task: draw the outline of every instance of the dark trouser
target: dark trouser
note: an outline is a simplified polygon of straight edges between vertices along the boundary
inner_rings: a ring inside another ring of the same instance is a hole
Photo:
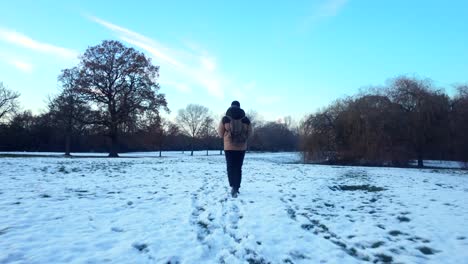
[[[242,167],[245,154],[245,151],[244,151],[225,150],[225,155],[227,166],[227,170],[229,182],[230,186],[236,189],[239,189],[240,187],[242,176]]]

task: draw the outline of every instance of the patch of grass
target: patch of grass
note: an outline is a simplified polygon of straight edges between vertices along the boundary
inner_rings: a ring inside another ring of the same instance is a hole
[[[376,254],[375,257],[376,255],[377,259],[384,263],[389,263],[393,261],[393,257],[383,254]]]
[[[377,192],[386,190],[385,188],[369,185],[337,185],[339,186],[335,186],[329,187],[329,188],[334,191],[360,191],[373,192]]]
[[[290,255],[293,259],[308,259],[308,257],[300,252],[298,251],[292,251],[291,250]]]
[[[250,257],[246,259],[249,264],[267,264],[272,263],[262,258],[264,257],[259,257],[257,253],[253,250],[246,248],[245,251],[247,255],[250,255]]]
[[[401,222],[410,222],[410,219],[408,217],[404,216],[398,216],[397,219]]]
[[[112,226],[111,231],[116,232],[123,232],[125,231],[121,228],[117,227],[113,227]]]
[[[258,259],[254,258],[248,258],[247,261],[250,264],[268,264],[272,262],[269,262],[262,258]]]
[[[141,252],[144,251],[146,251],[148,247],[148,245],[144,243],[135,243],[131,245],[136,249]]]
[[[2,235],[6,233],[7,233],[8,230],[12,228],[10,227],[5,227],[7,228],[0,229],[0,235]]]
[[[385,242],[381,241],[376,241],[378,242],[374,242],[371,246],[371,248],[377,248],[385,244]]]
[[[396,230],[393,230],[388,233],[392,236],[396,236],[404,234],[400,231]]]
[[[387,228],[383,225],[381,224],[380,224],[379,224],[376,226],[384,230]]]
[[[208,224],[202,221],[198,221],[197,224],[199,226],[204,229],[208,229]]]
[[[417,248],[420,252],[426,255],[432,255],[436,253],[437,253],[437,251],[431,248],[424,246],[425,247],[421,247]]]
[[[50,198],[51,196],[47,194],[41,194],[40,197],[43,198]]]
[[[63,165],[59,167],[58,172],[59,172],[63,173],[68,174],[69,172],[64,165]]]
[[[285,211],[287,211],[288,215],[291,219],[296,220],[296,214],[295,210],[291,209],[293,208],[289,208]]]

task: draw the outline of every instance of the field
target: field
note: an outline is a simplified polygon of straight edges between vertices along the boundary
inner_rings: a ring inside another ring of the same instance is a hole
[[[197,152],[194,158],[181,153],[166,153],[160,158],[147,154],[134,153],[118,159],[90,157],[0,157],[0,263],[343,263],[468,263],[468,171],[452,169],[413,169],[303,165],[296,154],[286,153],[271,154],[247,153],[242,184],[239,197],[235,199],[229,197],[224,157],[213,153],[209,157]]]

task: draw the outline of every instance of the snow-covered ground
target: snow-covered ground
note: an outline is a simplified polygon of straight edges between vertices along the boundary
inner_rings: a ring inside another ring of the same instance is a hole
[[[356,263],[367,262],[422,263],[468,263],[468,172],[459,170],[376,168],[304,165],[293,162],[300,158],[293,154],[247,154],[244,166],[244,175],[239,198],[229,198],[224,157],[218,155],[204,156],[200,153],[193,157],[174,152],[159,159],[153,155],[132,153],[118,159],[42,157],[0,158],[0,263],[304,263]]]

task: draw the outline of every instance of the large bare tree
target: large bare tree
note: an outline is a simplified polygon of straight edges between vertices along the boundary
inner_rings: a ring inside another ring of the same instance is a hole
[[[75,90],[83,100],[87,100],[94,111],[93,118],[88,120],[89,123],[105,126],[112,145],[109,152],[109,157],[118,157],[118,138],[121,127],[139,115],[149,111],[158,114],[161,107],[168,111],[165,95],[158,92],[160,87],[157,81],[159,74],[159,67],[152,64],[150,58],[132,48],[126,47],[118,41],[104,41],[97,46],[89,47],[81,57],[81,61],[78,66],[79,76]]]
[[[207,120],[210,116],[208,108],[204,106],[196,104],[190,104],[184,109],[180,109],[176,118],[176,120],[180,127],[182,132],[189,136],[191,139],[190,145],[191,151],[191,156],[193,156],[194,147],[195,139],[201,136],[204,126]]]
[[[5,87],[1,81],[0,84],[0,121],[5,117],[10,114],[15,112],[17,110],[18,106],[18,99],[20,95],[19,93],[11,90]]]

